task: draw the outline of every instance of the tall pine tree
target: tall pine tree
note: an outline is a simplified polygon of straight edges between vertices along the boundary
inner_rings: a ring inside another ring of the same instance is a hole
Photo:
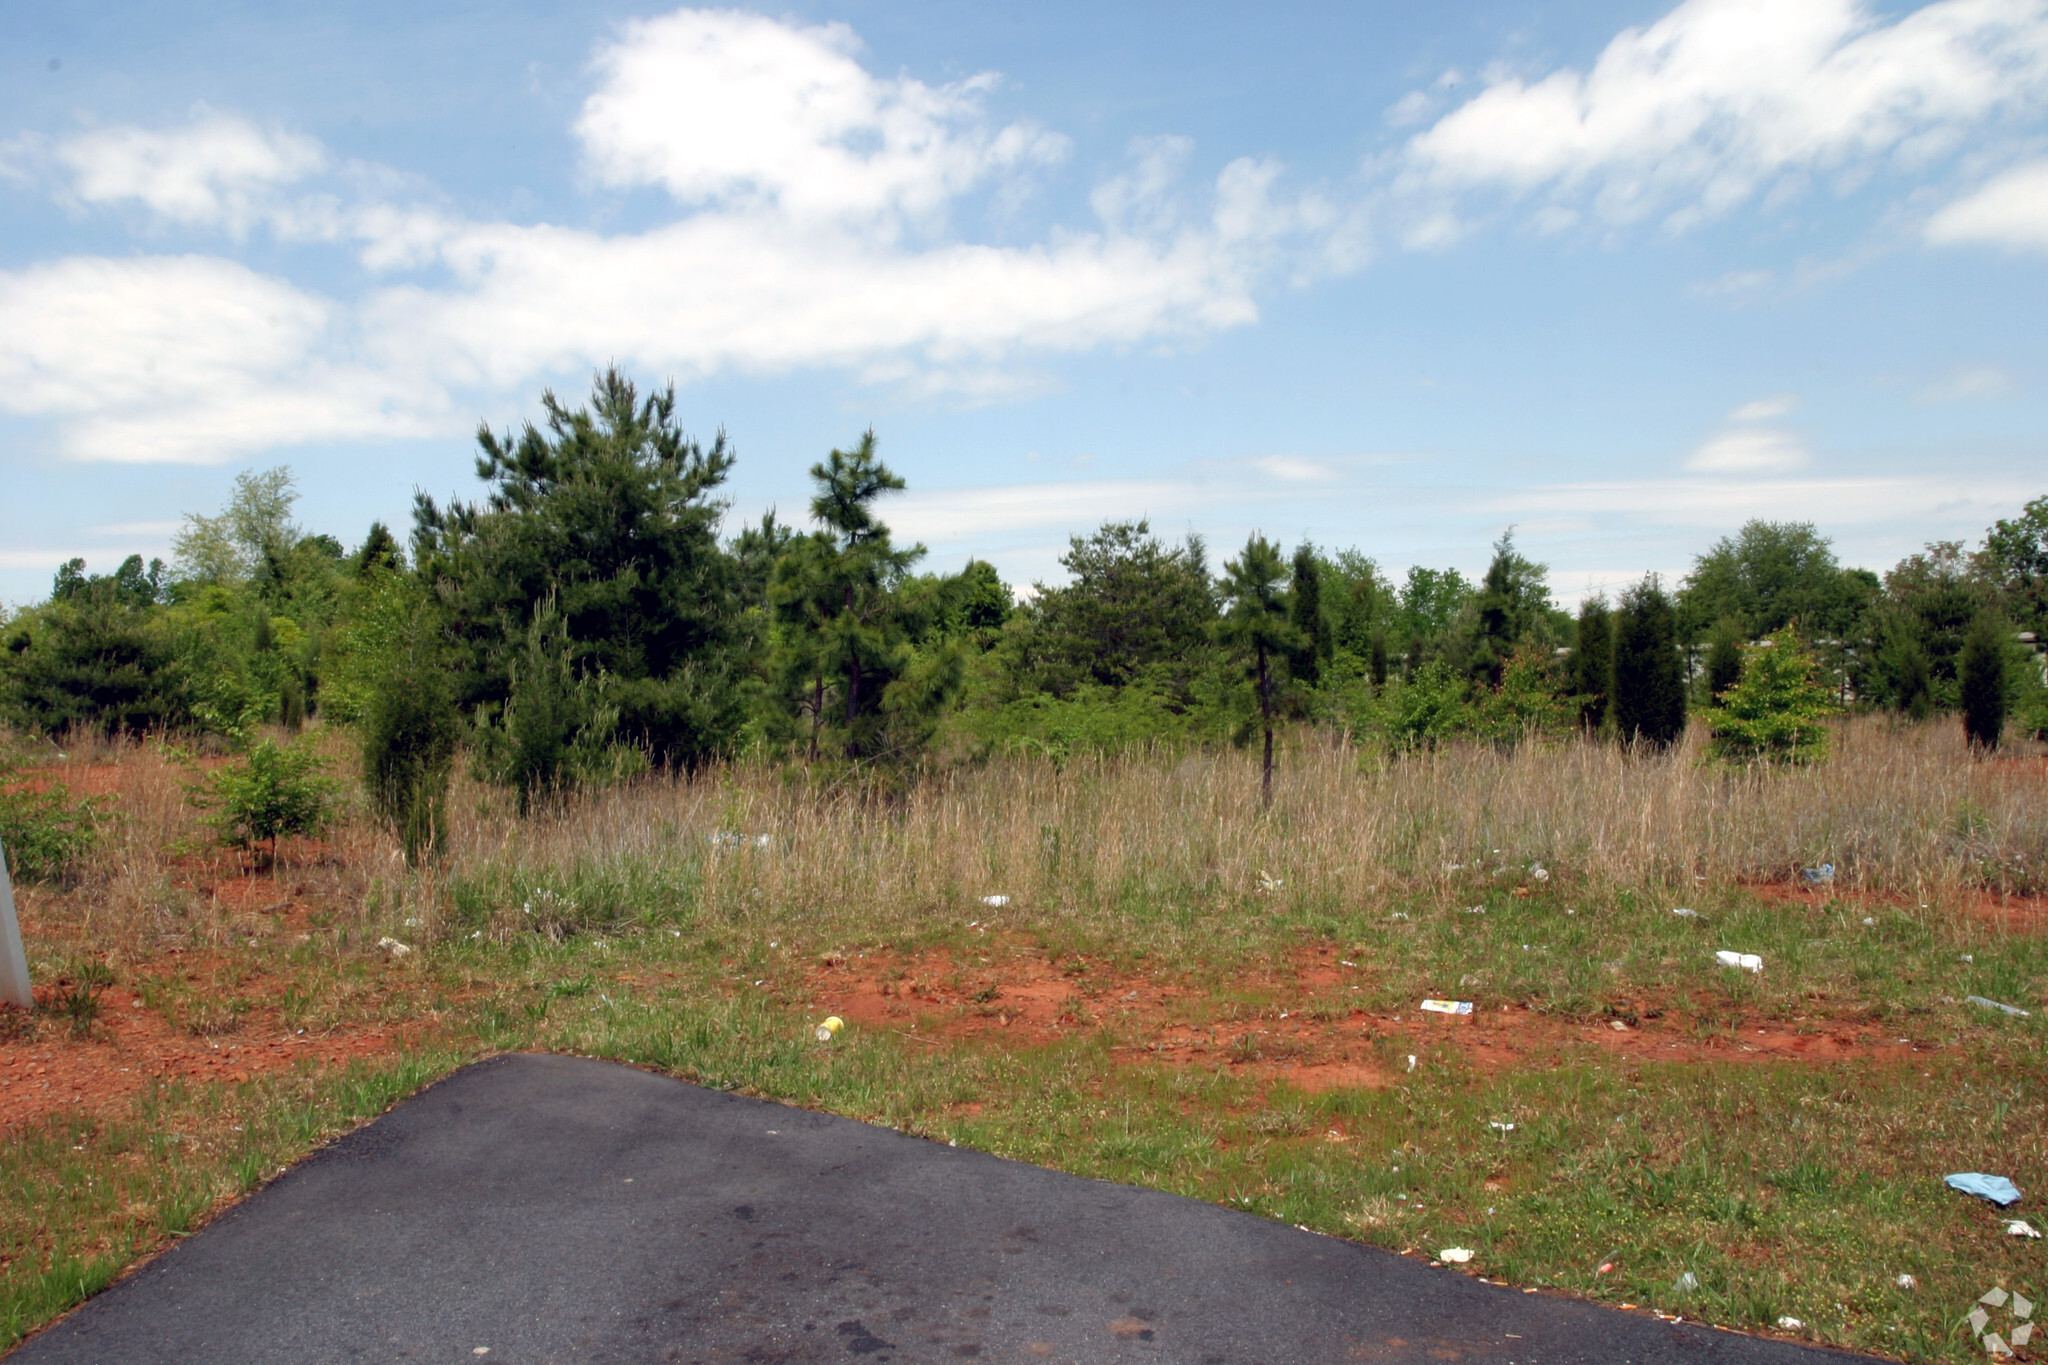
[[[1261,791],[1262,804],[1271,806],[1275,722],[1288,678],[1288,662],[1302,653],[1305,642],[1293,619],[1286,565],[1277,546],[1255,532],[1240,556],[1225,565],[1224,589],[1228,605],[1219,627],[1224,642],[1240,650],[1255,688],[1264,739]]]
[[[1657,749],[1669,748],[1682,735],[1685,724],[1685,690],[1676,636],[1676,622],[1673,604],[1654,574],[1622,593],[1616,625],[1612,716],[1622,740]]]
[[[1589,733],[1597,733],[1607,718],[1613,687],[1614,649],[1612,613],[1604,597],[1593,597],[1582,602],[1577,624],[1576,641],[1571,658],[1572,689],[1579,697],[1581,727]]]
[[[1994,611],[1981,610],[1968,631],[1958,663],[1959,692],[1965,730],[1972,749],[1995,750],[2001,740],[2007,713],[2006,627]]]

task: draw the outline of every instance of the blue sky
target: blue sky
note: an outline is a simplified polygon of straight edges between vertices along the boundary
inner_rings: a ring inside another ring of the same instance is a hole
[[[771,505],[801,517],[808,465],[870,426],[911,489],[886,514],[948,569],[978,554],[1019,584],[1056,577],[1065,538],[1115,516],[1206,535],[1218,560],[1252,532],[1474,572],[1509,525],[1566,602],[1653,570],[1673,575],[1749,516],[1816,521],[1847,561],[1882,568],[1934,538],[1968,538],[2047,489],[2048,2],[1975,0],[1878,7],[1826,0],[1687,0],[1687,4],[1241,5],[858,3],[731,11],[620,4],[6,5],[0,24],[0,601],[38,599],[63,558],[164,554],[182,514],[217,510],[238,470],[291,466],[305,524],[353,544],[374,517],[405,528],[413,490],[470,496],[475,427],[529,418],[544,387],[580,396],[598,365],[677,384],[687,427],[734,441],[733,525]]]

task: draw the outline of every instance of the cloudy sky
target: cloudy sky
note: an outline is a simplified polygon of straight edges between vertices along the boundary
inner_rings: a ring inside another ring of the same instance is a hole
[[[734,441],[733,517],[803,513],[808,465],[870,426],[909,487],[887,516],[948,569],[978,554],[1018,583],[1054,578],[1067,535],[1125,516],[1229,550],[1251,531],[1474,572],[1510,524],[1564,599],[1653,570],[1671,573],[1749,516],[1816,521],[1847,560],[1882,568],[1932,538],[1969,538],[2048,486],[2048,0],[1942,0],[1917,7],[1824,0],[1482,0],[1475,4],[809,3],[758,11],[605,3],[94,4],[0,6],[0,601],[40,598],[58,561],[163,553],[182,514],[216,510],[237,471],[288,464],[300,480],[304,523],[353,544],[374,517],[404,527],[413,491],[471,495],[474,429],[529,418],[544,387],[579,396],[602,364],[678,387],[688,428]]]

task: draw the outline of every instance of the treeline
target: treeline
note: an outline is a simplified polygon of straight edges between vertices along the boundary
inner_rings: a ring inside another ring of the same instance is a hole
[[[298,528],[289,471],[244,475],[219,515],[188,517],[169,566],[132,557],[110,575],[64,564],[47,601],[14,614],[0,638],[0,715],[29,732],[200,730],[240,743],[266,724],[296,728],[315,715],[359,733],[372,794],[393,819],[428,840],[446,771],[458,759],[531,800],[652,767],[688,769],[748,750],[824,764],[874,765],[1019,748],[1055,753],[1149,741],[1265,743],[1288,722],[1324,723],[1391,747],[1580,730],[1655,746],[1672,742],[1694,710],[1739,751],[1798,753],[1828,709],[1885,706],[1913,716],[1965,711],[1980,743],[2048,724],[2033,638],[2048,631],[2048,496],[1992,527],[1977,548],[1942,542],[1880,574],[1842,566],[1811,524],[1753,522],[1703,552],[1680,584],[1645,580],[1572,616],[1553,607],[1545,571],[1503,535],[1482,580],[1417,567],[1395,582],[1367,554],[1251,539],[1214,570],[1200,538],[1169,544],[1141,521],[1110,523],[1069,543],[1066,583],[1015,594],[986,562],[932,573],[923,546],[898,544],[883,517],[887,495],[903,487],[868,435],[811,468],[813,496],[801,525],[770,515],[728,537],[719,492],[735,458],[722,433],[706,447],[678,427],[672,389],[644,396],[614,371],[574,410],[547,394],[542,426],[479,434],[479,499],[442,504],[420,495],[405,543],[380,523],[353,548]]]

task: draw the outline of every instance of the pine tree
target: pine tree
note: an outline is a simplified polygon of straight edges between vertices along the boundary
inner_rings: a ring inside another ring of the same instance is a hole
[[[1298,656],[1306,643],[1293,622],[1286,567],[1278,547],[1255,532],[1239,558],[1225,565],[1224,591],[1229,605],[1219,626],[1223,639],[1244,653],[1259,707],[1264,738],[1261,790],[1262,805],[1270,806],[1274,760],[1274,724],[1288,675],[1288,660]]]
[[[1595,734],[1606,719],[1613,689],[1614,659],[1614,642],[1612,613],[1604,597],[1593,597],[1582,602],[1578,619],[1576,641],[1571,658],[1571,686],[1579,698],[1581,729]]]
[[[817,489],[810,510],[822,529],[794,543],[776,566],[768,587],[775,642],[769,668],[787,712],[809,721],[809,751],[816,757],[823,733],[834,730],[847,759],[859,759],[914,750],[929,733],[929,721],[957,689],[960,678],[957,646],[946,642],[920,656],[911,639],[921,604],[912,604],[903,590],[909,569],[926,553],[922,545],[896,550],[887,526],[874,515],[875,501],[905,484],[878,459],[873,431],[868,431],[851,451],[834,450],[810,471]]]
[[[657,764],[692,768],[726,750],[744,719],[744,691],[737,679],[740,605],[736,566],[715,535],[725,506],[713,497],[735,460],[722,432],[707,448],[685,435],[677,421],[672,387],[642,397],[631,380],[612,369],[595,378],[589,405],[572,410],[544,392],[545,430],[529,423],[517,437],[480,428],[477,473],[490,487],[482,503],[439,506],[424,494],[416,498],[413,542],[417,571],[444,605],[458,702],[467,713],[486,715],[510,701],[512,666],[527,656],[526,638],[541,603],[552,601],[576,682],[603,679],[618,720],[618,741],[640,748]]]
[[[1715,624],[1709,638],[1708,654],[1705,663],[1705,684],[1709,704],[1715,702],[1742,677],[1744,668],[1742,622],[1733,616],[1723,616]]]
[[[1304,543],[1294,554],[1290,601],[1290,621],[1303,644],[1290,663],[1293,676],[1305,686],[1314,687],[1320,680],[1322,667],[1333,656],[1334,640],[1323,602],[1321,564],[1312,545]]]
[[[1612,715],[1621,739],[1657,749],[1669,748],[1682,735],[1685,723],[1685,693],[1672,603],[1654,574],[1621,595],[1616,632]]]
[[[1983,609],[1969,627],[1958,663],[1959,691],[1965,731],[1971,746],[1984,751],[1999,747],[2007,712],[2006,628],[1995,612]]]

